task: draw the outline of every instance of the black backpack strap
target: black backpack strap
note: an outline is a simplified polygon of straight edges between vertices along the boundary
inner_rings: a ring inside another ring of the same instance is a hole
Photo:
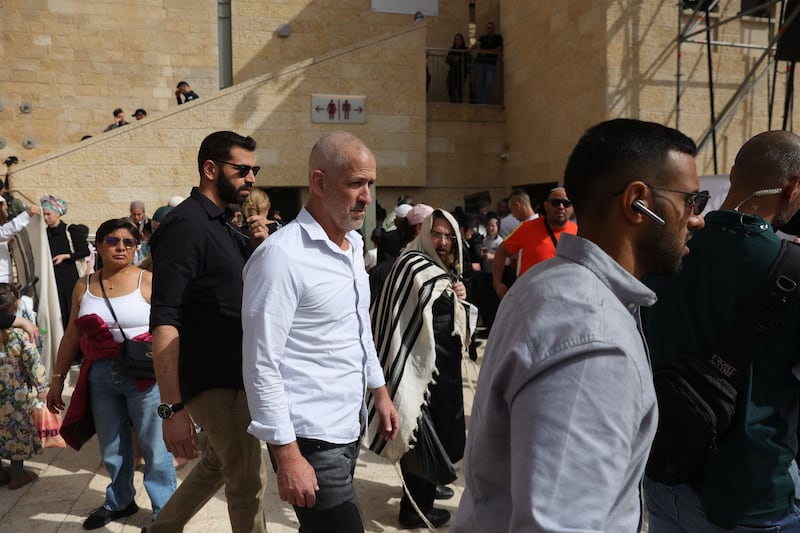
[[[776,328],[789,304],[794,300],[800,290],[800,245],[783,239],[780,249],[764,281],[755,292],[748,305],[738,316],[730,333],[725,339],[717,352],[712,354],[707,363],[718,370],[737,390],[741,390],[747,375],[746,371],[752,364],[764,339]]]

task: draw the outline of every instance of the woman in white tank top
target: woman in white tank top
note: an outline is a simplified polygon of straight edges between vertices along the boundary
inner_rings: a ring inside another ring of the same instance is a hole
[[[58,356],[47,399],[48,408],[54,412],[63,410],[65,405],[62,399],[63,380],[80,348],[84,353],[79,377],[62,428],[62,433],[69,444],[77,449],[92,436],[86,429],[87,422],[93,422],[100,445],[100,450],[111,481],[106,490],[105,503],[92,512],[83,524],[85,529],[97,529],[116,519],[132,515],[138,511],[133,481],[134,455],[130,425],[132,421],[137,434],[145,461],[144,484],[152,505],[153,519],[175,490],[176,477],[171,455],[165,447],[162,435],[162,425],[156,411],[161,398],[155,380],[135,378],[118,373],[117,362],[123,329],[127,338],[149,338],[149,321],[151,286],[151,274],[131,264],[140,237],[137,227],[127,219],[113,219],[103,223],[97,230],[96,246],[103,265],[101,270],[78,281],[73,291],[70,320],[59,347]],[[107,304],[112,306],[119,324],[114,318]],[[108,304],[103,297],[103,287],[108,297]]]

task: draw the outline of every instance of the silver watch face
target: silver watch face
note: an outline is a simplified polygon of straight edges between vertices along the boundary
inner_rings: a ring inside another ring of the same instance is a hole
[[[158,406],[157,411],[159,417],[163,419],[170,419],[173,415],[173,411],[171,405],[163,403]]]

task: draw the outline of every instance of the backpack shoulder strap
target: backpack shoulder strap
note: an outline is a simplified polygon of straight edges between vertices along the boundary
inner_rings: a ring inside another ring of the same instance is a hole
[[[739,390],[744,382],[747,368],[752,364],[760,347],[767,335],[775,329],[783,316],[790,302],[794,301],[800,291],[800,245],[783,239],[779,252],[763,282],[755,292],[748,305],[736,319],[732,332],[728,335],[717,353],[708,362],[718,370]]]

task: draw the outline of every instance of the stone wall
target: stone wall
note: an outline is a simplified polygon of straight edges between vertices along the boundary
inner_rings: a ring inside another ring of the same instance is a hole
[[[253,136],[259,144],[255,159],[263,168],[256,181],[263,186],[307,187],[307,159],[310,148],[319,135],[342,126],[311,123],[311,94],[332,94],[366,95],[367,123],[363,125],[347,125],[345,129],[361,137],[374,151],[379,166],[379,184],[418,188],[426,183],[426,109],[424,103],[424,66],[425,24],[408,24],[405,28],[365,42],[328,53],[206,96],[145,121],[121,128],[22,165],[11,174],[11,186],[33,199],[46,192],[64,197],[72,204],[66,220],[85,223],[93,228],[107,218],[126,215],[129,200],[140,199],[152,210],[173,195],[185,196],[198,181],[196,154],[201,140],[212,131],[226,129]]]
[[[174,92],[177,81],[187,79],[199,94],[206,95],[218,88],[216,0],[142,0],[127,2],[107,0],[61,0],[53,1],[3,0],[0,21],[0,57],[4,60],[0,73],[0,138],[6,139],[7,147],[0,150],[0,159],[15,154],[22,162],[78,142],[82,136],[99,134],[113,119],[113,109],[122,108],[130,122],[135,108],[145,108],[151,117],[176,106]],[[22,146],[25,137],[35,140],[36,146],[29,149]],[[21,103],[30,103],[31,113],[25,113],[20,110]]]
[[[607,117],[606,100],[606,62],[604,33],[606,9],[605,2],[578,0],[564,0],[557,2],[503,1],[501,27],[497,30],[504,36],[505,58],[505,74],[506,130],[508,160],[505,166],[504,181],[510,185],[562,181],[566,159],[580,134],[589,126]]]

